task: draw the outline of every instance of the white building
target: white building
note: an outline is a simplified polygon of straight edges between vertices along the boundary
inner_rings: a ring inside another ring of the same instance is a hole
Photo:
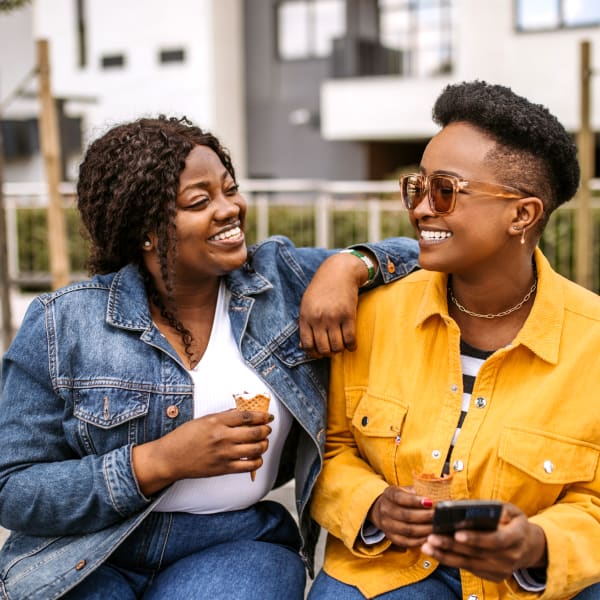
[[[242,0],[35,0],[24,9],[0,17],[0,75],[2,83],[1,99],[6,96],[35,63],[35,39],[49,40],[53,95],[65,100],[64,109],[68,116],[81,117],[84,144],[118,122],[161,113],[176,116],[184,115],[203,127],[215,132],[230,149],[240,171],[244,169],[245,139],[241,20]],[[16,99],[5,108],[4,119],[36,115],[35,102]],[[27,161],[30,172],[11,160],[7,166],[7,180],[22,176],[31,180],[40,166],[34,161]],[[70,164],[69,175],[74,176],[74,167]],[[37,87],[33,81],[28,87],[34,91]]]
[[[402,51],[414,63],[405,75],[335,79],[328,80],[322,85],[321,106],[321,133],[328,140],[396,140],[428,137],[436,130],[431,121],[431,107],[442,88],[448,83],[476,79],[507,85],[530,100],[546,105],[571,132],[579,128],[580,76],[580,42],[590,40],[595,71],[592,78],[593,128],[600,132],[600,2],[594,0],[441,0],[409,4],[401,0],[380,0],[381,34],[385,41]]]
[[[0,98],[4,99],[35,64],[34,39],[45,38],[50,42],[54,95],[64,100],[64,113],[80,119],[84,145],[113,124],[144,115],[187,115],[196,123],[215,132],[231,150],[239,174],[257,178],[316,177],[335,179],[380,179],[417,160],[426,141],[436,131],[430,117],[432,104],[446,83],[476,79],[505,84],[534,101],[544,104],[574,133],[579,128],[579,43],[588,39],[592,46],[592,126],[600,133],[600,0],[168,0],[33,0],[30,7],[0,18]],[[33,156],[14,156],[7,161],[6,180],[42,179],[40,161]],[[3,119],[30,119],[36,115],[36,102],[12,100],[4,109]],[[80,148],[69,157],[66,174],[73,179]],[[30,123],[19,132],[26,141],[34,136]]]

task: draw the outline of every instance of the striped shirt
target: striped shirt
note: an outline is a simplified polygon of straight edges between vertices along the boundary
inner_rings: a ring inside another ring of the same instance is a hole
[[[483,363],[494,351],[484,351],[471,346],[461,339],[460,345],[463,387],[463,391],[460,417],[448,451],[443,470],[443,474],[449,474],[451,457],[457,439],[465,419],[468,412],[475,381],[480,368]]]

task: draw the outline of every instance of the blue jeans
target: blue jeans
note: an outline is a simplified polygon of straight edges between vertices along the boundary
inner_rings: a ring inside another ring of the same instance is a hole
[[[263,501],[247,509],[210,515],[194,515],[186,513],[152,513],[123,543],[109,559],[75,588],[62,597],[66,600],[163,600],[170,597],[179,600],[222,600],[263,598],[273,600],[302,600],[306,579],[304,565],[299,556],[300,538],[296,524],[284,507],[272,501]]]
[[[451,568],[439,566],[429,577],[416,583],[376,596],[376,600],[460,600],[462,597],[459,570]],[[341,582],[331,577],[321,570],[315,580],[309,593],[308,600],[365,600],[365,596],[355,587]],[[578,594],[573,600],[600,600],[600,583],[587,588]]]

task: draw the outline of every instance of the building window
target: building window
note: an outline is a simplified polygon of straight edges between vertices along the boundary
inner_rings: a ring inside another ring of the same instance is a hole
[[[452,69],[452,52],[453,4],[452,0],[379,0],[380,20],[380,39],[383,46],[401,52],[401,73],[408,76],[429,76],[449,73]]]
[[[37,119],[28,119],[24,120],[0,120],[0,130],[3,140],[4,158],[8,160],[28,158],[39,152],[39,136],[38,123]]]
[[[118,68],[123,67],[125,63],[125,58],[123,54],[114,54],[112,55],[106,55],[102,56],[101,61],[101,65],[103,69]]]
[[[180,48],[179,49],[175,49],[161,50],[159,54],[159,59],[160,63],[180,63],[185,61],[185,53],[184,49]]]
[[[516,0],[516,28],[520,31],[539,31],[588,26],[600,26],[600,2],[596,0]]]
[[[278,3],[277,8],[277,44],[278,56],[284,60],[293,60],[328,57],[331,53],[333,40],[345,36],[345,0],[286,0]]]

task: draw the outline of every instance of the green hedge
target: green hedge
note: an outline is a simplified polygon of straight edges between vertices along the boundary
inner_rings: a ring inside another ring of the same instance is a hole
[[[46,211],[42,209],[17,209],[19,271],[24,275],[31,274],[33,280],[42,276],[47,286],[49,267],[46,222]],[[546,229],[540,246],[556,270],[570,279],[574,279],[575,273],[574,253],[575,239],[575,212],[571,210],[558,210],[553,215]],[[299,246],[315,246],[315,215],[313,206],[299,206],[295,208],[272,206],[269,210],[269,232],[288,236]],[[368,213],[364,210],[332,212],[332,247],[341,247],[368,239]],[[67,230],[71,270],[75,277],[85,276],[86,243],[81,235],[78,214],[74,208],[66,209]],[[382,238],[398,235],[414,236],[406,212],[385,211],[385,206],[381,216]],[[600,294],[600,211],[594,211],[593,289]],[[252,205],[248,210],[246,226],[248,244],[256,241],[256,215]],[[44,285],[34,285],[30,283],[28,289],[44,289]]]
[[[20,273],[38,274],[49,272],[49,259],[46,209],[17,209],[18,261]],[[71,272],[85,272],[85,261],[87,253],[87,245],[80,232],[80,223],[78,211],[73,208],[66,208],[65,212]]]

